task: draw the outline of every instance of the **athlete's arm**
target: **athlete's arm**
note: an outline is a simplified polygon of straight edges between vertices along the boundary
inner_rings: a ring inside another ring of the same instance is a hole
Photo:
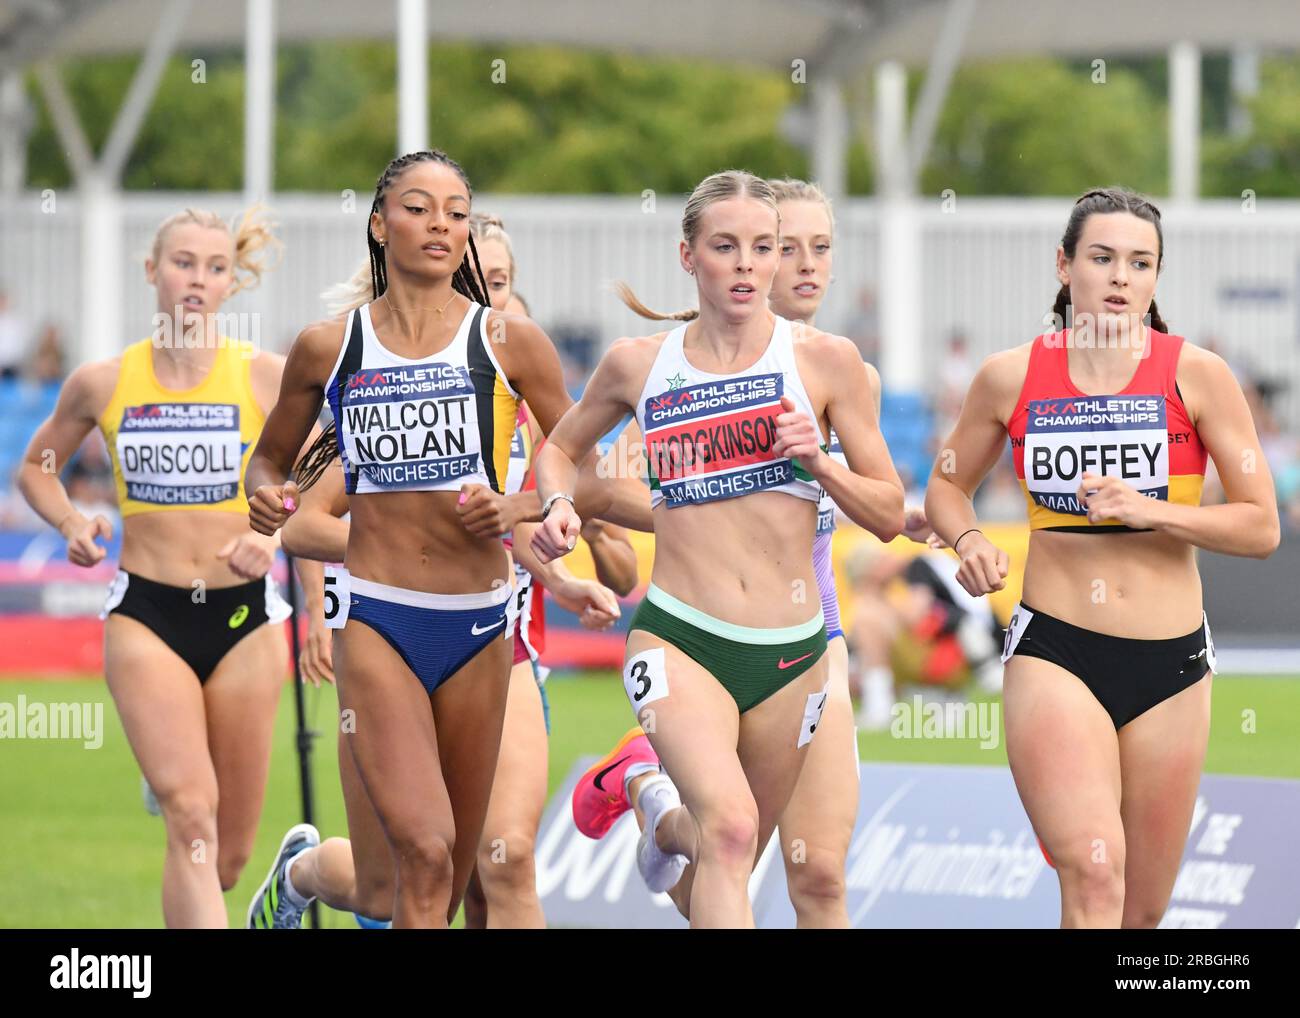
[[[112,362],[99,362],[81,366],[73,371],[62,387],[53,413],[37,430],[16,473],[18,489],[35,512],[67,540],[69,561],[84,567],[93,566],[104,558],[106,550],[95,542],[97,537],[112,540],[112,524],[101,514],[89,520],[72,505],[59,474],[90,431],[96,427],[98,414],[108,402],[118,369]]]
[[[638,565],[636,553],[623,528],[598,519],[589,519],[582,524],[581,535],[588,545],[599,581],[621,596],[628,596],[638,583]]]
[[[300,559],[309,559],[322,562],[340,562],[344,560],[350,527],[349,521],[340,518],[347,514],[349,508],[341,462],[337,458],[329,464],[316,482],[299,496],[298,508],[287,520],[281,532],[284,550]]]
[[[1080,489],[1081,500],[1085,495],[1090,519],[1117,519],[1132,527],[1156,529],[1201,548],[1225,554],[1263,559],[1270,555],[1280,543],[1280,525],[1273,478],[1258,439],[1252,416],[1240,386],[1221,356],[1185,343],[1180,353],[1177,377],[1196,431],[1218,470],[1226,501],[1221,505],[1192,506],[1146,497],[1116,478],[1085,474]]]
[[[810,352],[815,352],[816,370],[827,392],[827,416],[840,441],[848,468],[834,461],[821,446],[821,435],[816,423],[802,414],[793,413],[794,403],[784,398],[786,412],[777,417],[778,428],[783,429],[773,449],[779,454],[797,458],[849,518],[887,543],[900,533],[903,526],[903,487],[880,431],[873,400],[862,401],[861,394],[870,390],[870,379],[858,349],[847,339],[823,334],[814,339]],[[784,429],[793,426],[798,430],[787,433]]]
[[[514,553],[517,561],[549,592],[561,607],[577,615],[585,628],[603,630],[613,624],[621,614],[614,592],[599,582],[576,578],[567,568],[562,559],[542,562],[531,547],[531,538],[541,524],[524,523],[515,532]]]
[[[634,418],[629,422],[597,464],[593,476],[584,472],[579,475],[575,494],[580,518],[587,519],[597,517],[606,522],[642,532],[653,532],[654,528],[648,485],[645,481],[645,451],[639,426]],[[592,508],[585,507],[599,498],[603,497],[605,502]]]
[[[622,339],[615,342],[600,360],[579,402],[572,406],[551,432],[548,441],[538,454],[535,470],[538,493],[544,504],[552,494],[573,495],[578,472],[575,464],[588,455],[597,441],[629,412],[636,397],[632,393],[633,387],[643,383],[653,351],[647,340]],[[544,563],[571,551],[580,533],[581,521],[574,507],[563,499],[557,499],[533,539],[533,549]]]
[[[1018,384],[1017,366],[1024,359],[1017,349],[992,355],[984,361],[965,397],[958,420],[939,453],[928,481],[924,512],[935,533],[950,547],[961,538],[956,549],[961,562],[956,578],[973,597],[1004,588],[1010,557],[974,529],[978,524],[972,498],[979,485],[998,460],[1007,433],[1002,410],[1017,398],[1013,388]]]
[[[306,640],[300,649],[299,668],[302,680],[319,687],[322,681],[333,683],[335,679],[332,661],[332,635],[324,620],[324,568],[323,563],[304,558],[295,558],[293,564],[301,582],[308,625]]]
[[[250,506],[250,525],[259,533],[270,535],[282,526],[292,510],[285,507],[286,497],[295,506],[299,493],[296,483],[287,480],[296,458],[313,429],[322,403],[324,386],[339,352],[342,339],[342,324],[336,320],[316,323],[301,331],[290,350],[283,371],[278,398],[270,412],[245,474],[245,486]]]
[[[488,324],[494,353],[511,384],[528,405],[530,426],[546,437],[573,402],[564,384],[563,369],[553,343],[537,323],[522,316],[491,312]],[[464,485],[458,513],[465,528],[479,537],[501,537],[522,522],[540,522],[541,500],[533,489],[503,496],[482,485]],[[580,476],[585,480],[577,497],[584,513],[595,516],[608,506],[610,495],[595,480],[596,458],[593,453],[582,461]]]

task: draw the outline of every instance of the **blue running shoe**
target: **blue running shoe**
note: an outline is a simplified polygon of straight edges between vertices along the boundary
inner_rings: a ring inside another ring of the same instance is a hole
[[[291,828],[283,838],[277,855],[268,875],[252,899],[248,910],[246,929],[300,929],[302,915],[310,902],[297,906],[289,900],[285,885],[285,876],[288,863],[300,853],[320,844],[320,834],[311,824],[300,824]]]

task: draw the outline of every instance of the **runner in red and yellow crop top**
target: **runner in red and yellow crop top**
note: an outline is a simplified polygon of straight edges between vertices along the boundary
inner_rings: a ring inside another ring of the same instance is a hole
[[[1183,338],[1148,329],[1148,342],[1130,383],[1113,396],[1088,396],[1070,381],[1068,365],[1070,330],[1038,336],[1032,343],[1024,385],[1007,428],[1017,476],[1026,495],[1031,529],[1089,533],[1116,533],[1135,529],[1115,520],[1089,521],[1087,511],[1076,495],[1084,471],[1115,476],[1147,496],[1189,506],[1199,505],[1208,455],[1183,403],[1176,376]]]
[[[1158,209],[1132,192],[1105,188],[1077,200],[1055,258],[1060,290],[1053,312],[1059,324],[1073,316],[1073,326],[988,358],[972,383],[958,421],[939,454],[925,500],[928,520],[962,560],[956,578],[976,597],[1005,586],[1009,558],[980,533],[970,498],[1010,441],[1014,464],[1027,498],[1031,531],[1022,598],[1011,619],[1004,646],[1004,705],[1008,760],[1029,818],[1061,882],[1062,926],[1150,927],[1162,920],[1187,838],[1208,736],[1214,650],[1203,608],[1195,548],[1263,559],[1278,545],[1280,528],[1272,483],[1242,390],[1222,359],[1168,332],[1153,299],[1164,247]],[[1222,505],[1199,505],[1207,456],[1214,459],[1228,501]]]

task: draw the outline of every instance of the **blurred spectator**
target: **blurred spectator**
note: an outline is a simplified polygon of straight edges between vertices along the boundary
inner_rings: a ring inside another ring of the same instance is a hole
[[[8,295],[0,289],[0,378],[12,378],[17,376],[26,352],[27,336],[27,328],[25,323],[11,306]]]
[[[857,304],[854,310],[849,316],[843,333],[856,344],[864,360],[879,369],[881,358],[881,346],[879,320],[874,289],[868,285],[859,290]]]
[[[53,322],[47,322],[42,329],[28,361],[26,374],[29,379],[39,383],[57,383],[63,379],[65,372],[65,360],[62,341],[59,329]]]
[[[971,359],[965,334],[955,330],[949,338],[947,349],[943,356],[937,378],[938,388],[935,396],[936,428],[945,437],[955,424],[967,392],[976,375],[976,366]]]
[[[1025,508],[1025,497],[1014,467],[1014,463],[1010,451],[1006,450],[976,492],[974,501],[978,518],[982,521],[1017,522],[1024,520]]]
[[[855,685],[860,701],[856,724],[867,731],[882,731],[890,726],[894,704],[901,694],[896,687],[913,683],[923,691],[935,692],[941,699],[965,698],[972,686],[989,695],[1000,691],[1002,679],[1000,656],[1002,631],[986,598],[973,598],[956,582],[953,557],[944,552],[928,550],[911,557],[899,556],[876,544],[862,542],[849,557],[843,569],[854,590],[853,613],[848,632],[852,674],[859,678]]]

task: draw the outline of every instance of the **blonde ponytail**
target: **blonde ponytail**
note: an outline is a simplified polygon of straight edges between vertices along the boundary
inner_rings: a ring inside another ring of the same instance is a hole
[[[369,258],[361,263],[351,278],[346,281],[335,284],[322,293],[321,297],[325,301],[328,313],[332,316],[342,316],[374,299],[372,275]]]
[[[656,312],[650,309],[640,301],[627,283],[620,281],[615,284],[615,289],[621,301],[633,312],[646,319],[658,321],[676,321],[689,322],[699,317],[700,312],[696,309],[689,309],[667,314]]]

